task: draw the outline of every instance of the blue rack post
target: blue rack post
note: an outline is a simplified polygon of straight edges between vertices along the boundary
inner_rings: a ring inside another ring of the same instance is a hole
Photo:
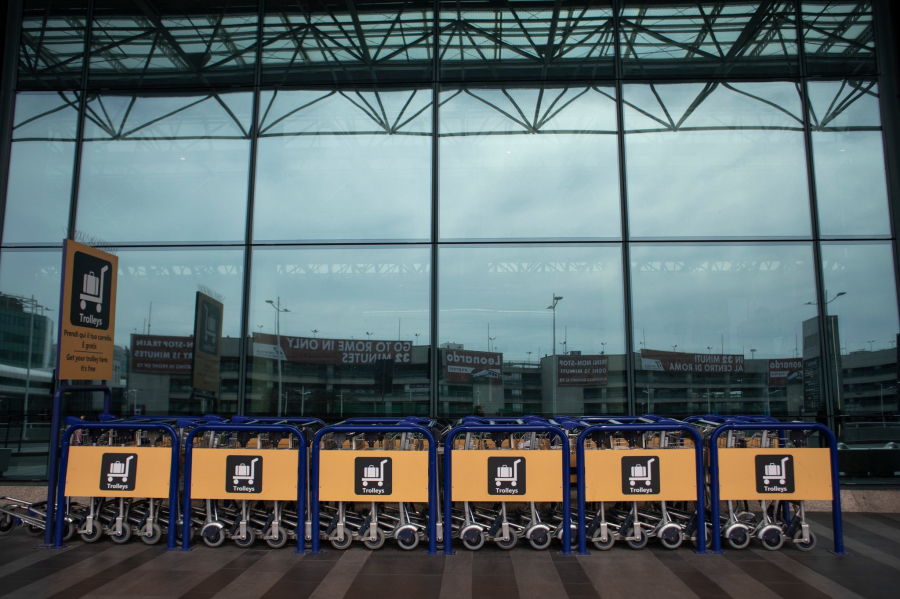
[[[679,423],[670,424],[627,424],[608,425],[604,424],[589,426],[580,433],[576,445],[578,533],[578,552],[582,555],[587,555],[586,538],[586,495],[585,462],[585,441],[588,435],[594,431],[615,432],[675,432],[679,431],[687,433],[692,437],[694,442],[697,497],[698,553],[706,553],[705,503],[702,437],[696,429],[687,424]]]
[[[830,429],[822,424],[801,422],[789,423],[770,422],[760,423],[738,421],[725,423],[713,430],[709,438],[711,498],[711,521],[713,525],[713,552],[721,553],[720,514],[720,505],[718,439],[723,433],[733,430],[767,430],[788,431],[792,430],[809,431],[818,431],[828,438],[831,460],[832,496],[832,509],[834,540],[834,555],[847,555],[844,550],[843,540],[837,447],[836,437]]]
[[[178,435],[172,426],[163,423],[95,422],[86,422],[76,418],[67,418],[66,423],[70,425],[63,434],[60,464],[60,476],[61,480],[57,493],[57,506],[64,506],[65,498],[65,485],[71,437],[77,430],[92,429],[111,430],[161,430],[169,434],[172,442],[169,488],[170,521],[168,528],[168,539],[167,550],[175,550],[175,525],[173,518],[177,510],[178,474],[179,455],[180,445]],[[55,536],[52,548],[57,549],[62,548],[63,526],[64,517],[58,517],[55,523]]]
[[[452,546],[452,463],[453,441],[460,434],[472,432],[548,432],[560,439],[562,447],[562,492],[563,514],[571,514],[571,501],[569,488],[570,482],[570,455],[568,439],[564,431],[557,427],[550,425],[529,424],[521,425],[470,425],[466,424],[452,429],[448,432],[444,440],[444,520],[445,524],[444,539],[444,555],[453,555]],[[570,526],[563,525],[563,549],[560,553],[566,555],[571,554],[571,533]]]
[[[49,445],[48,476],[48,483],[44,540],[43,546],[47,548],[53,548],[53,533],[55,522],[55,515],[57,511],[55,503],[59,472],[59,431],[61,427],[61,418],[62,396],[67,393],[80,392],[102,392],[104,396],[104,412],[109,413],[111,401],[111,390],[105,385],[77,386],[60,385],[54,393],[52,401],[51,422]]]
[[[312,449],[310,519],[311,517],[311,552],[320,553],[319,507],[320,439],[330,432],[360,433],[365,432],[389,433],[396,432],[407,432],[425,435],[428,440],[428,495],[429,499],[428,542],[429,546],[427,554],[432,555],[437,554],[437,536],[436,519],[434,515],[438,513],[437,490],[437,442],[431,431],[418,424],[381,424],[333,425],[320,429],[314,436]],[[444,538],[446,539],[449,524],[445,522]]]
[[[303,433],[294,426],[279,424],[230,424],[216,422],[195,426],[186,437],[185,448],[184,485],[182,519],[182,545],[180,551],[190,551],[191,497],[192,453],[194,439],[197,434],[208,431],[217,432],[287,432],[293,435],[298,439],[299,447],[297,481],[297,512],[298,516],[297,545],[296,553],[304,553],[304,530],[305,494],[307,445]],[[193,426],[194,422],[186,421],[185,426]]]

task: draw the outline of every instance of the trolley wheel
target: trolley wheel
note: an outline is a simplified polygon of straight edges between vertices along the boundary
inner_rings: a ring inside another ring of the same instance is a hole
[[[63,537],[63,541],[66,542],[70,541],[77,533],[77,526],[72,522],[68,522]]]
[[[12,531],[15,526],[15,522],[14,518],[10,515],[5,513],[0,513],[0,536],[5,535]],[[15,507],[11,505],[5,505],[1,507],[9,509]]]
[[[103,533],[101,525],[96,522],[92,524],[92,528],[90,532],[84,532],[79,535],[82,540],[87,543],[93,543],[99,540]]]
[[[201,538],[206,545],[210,547],[218,547],[222,545],[227,538],[223,529],[215,527],[213,533],[201,534]]]
[[[330,541],[333,547],[338,550],[345,550],[351,546],[353,540],[351,534],[345,530],[341,539],[331,539]]]
[[[110,537],[113,542],[117,544],[123,544],[127,542],[131,538],[132,534],[132,530],[131,526],[127,522],[123,522],[120,534],[111,534]]]
[[[630,539],[626,541],[629,547],[633,549],[642,549],[648,545],[649,538],[645,531],[641,530],[640,533],[640,538],[636,540]],[[633,530],[629,532],[633,534]],[[627,535],[631,537],[631,534]]]
[[[661,545],[667,549],[673,550],[676,549],[682,545],[684,538],[683,532],[679,529],[675,531],[674,539],[673,537],[660,535],[659,538]]]
[[[552,537],[549,532],[546,532],[543,537],[539,537],[538,539],[533,538],[529,538],[529,542],[532,547],[537,550],[546,550],[550,545],[552,541]]]
[[[266,543],[273,549],[278,549],[282,547],[286,544],[288,539],[286,534],[283,528],[279,526],[277,538],[272,538],[266,539]]]
[[[407,551],[412,551],[418,546],[419,542],[419,535],[414,533],[409,541],[404,541],[398,538],[397,542],[400,548]]]
[[[817,546],[817,538],[813,532],[809,530],[809,541],[805,543],[802,540],[802,531],[798,530],[793,536],[792,541],[796,549],[806,552],[811,551]]]
[[[162,537],[162,529],[160,525],[156,523],[152,523],[152,531],[150,535],[141,535],[140,538],[142,542],[148,545],[153,545],[160,541]]]
[[[516,546],[518,539],[517,535],[512,531],[510,531],[508,540],[497,539],[495,542],[498,547],[505,550],[511,550]]]
[[[784,534],[780,529],[772,527],[769,531],[764,531],[760,538],[761,543],[764,548],[771,551],[775,551],[781,548],[784,542]]]
[[[27,533],[33,536],[43,536],[44,532],[44,528],[28,524],[26,528]]]
[[[485,543],[486,538],[484,532],[480,532],[472,539],[464,537],[461,539],[464,546],[468,549],[472,551],[476,551],[482,548]]]
[[[713,541],[712,538],[713,531],[710,523],[705,526],[705,549],[708,550],[712,548]],[[699,540],[696,536],[691,540],[695,547],[699,549]]]
[[[183,538],[182,531],[182,525],[178,524],[176,528],[176,539],[179,544],[181,543]],[[189,543],[193,541],[197,531],[192,525],[189,529],[189,537],[188,539]]]
[[[729,546],[736,550],[745,549],[750,544],[751,538],[750,531],[742,527],[737,527],[730,533],[730,536],[726,539]]]
[[[248,527],[246,530],[246,536],[242,539],[238,537],[233,538],[236,545],[242,548],[249,548],[255,543],[256,539],[256,534],[253,529]]]
[[[607,535],[607,539],[604,541],[599,535],[592,538],[592,543],[598,550],[605,551],[610,549],[614,546],[615,542],[615,534],[608,530]]]
[[[364,545],[371,550],[378,550],[384,545],[386,538],[384,531],[380,528],[376,526],[375,539],[367,539],[363,541]]]

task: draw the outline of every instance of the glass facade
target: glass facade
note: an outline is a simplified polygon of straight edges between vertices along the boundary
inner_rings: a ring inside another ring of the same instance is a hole
[[[876,52],[876,21],[871,2],[729,0],[687,4],[654,0],[433,0],[400,2],[87,0],[15,0],[22,5],[15,83],[4,135],[10,157],[0,229],[0,447],[14,450],[5,479],[39,479],[44,475],[56,346],[61,248],[64,237],[107,243],[119,256],[113,410],[130,414],[312,415],[331,421],[351,416],[418,414],[450,419],[465,415],[758,414],[823,421],[839,432],[846,478],[891,479],[898,474],[857,467],[853,449],[888,450],[900,440],[897,347],[900,326],[886,135],[889,131]],[[219,393],[199,393],[190,382],[197,292],[212,295],[224,304]],[[101,407],[98,397],[72,397],[66,413],[95,416]]]

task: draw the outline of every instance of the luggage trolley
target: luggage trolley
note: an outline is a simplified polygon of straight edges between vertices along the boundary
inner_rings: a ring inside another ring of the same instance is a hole
[[[310,512],[311,516],[312,551],[318,553],[321,539],[329,540],[334,548],[341,550],[348,548],[355,541],[361,541],[370,549],[378,549],[389,539],[394,539],[402,549],[412,550],[423,540],[428,540],[428,554],[435,554],[437,545],[443,533],[438,495],[436,422],[426,419],[356,418],[319,430],[313,438]],[[427,504],[427,509],[417,509],[417,504]]]
[[[85,542],[94,542],[106,533],[114,542],[125,543],[135,534],[148,544],[155,544],[164,535],[160,521],[165,522],[168,535],[168,549],[175,549],[176,528],[160,518],[162,500],[167,499],[169,512],[177,511],[178,487],[179,435],[170,424],[158,422],[89,422],[69,416],[65,421],[69,426],[63,434],[60,467],[60,483],[57,490],[54,549],[63,546],[65,517],[59,517],[68,496],[90,496],[90,507],[77,513],[69,512],[70,524]],[[91,445],[71,446],[71,440],[76,430],[88,430]],[[154,432],[154,443],[149,446],[141,446],[142,435]],[[169,437],[169,446],[157,444],[161,432]],[[131,435],[119,437],[117,431],[125,431]]]
[[[832,500],[832,510],[835,554],[844,555],[836,437],[829,428],[817,423],[795,422],[783,423],[771,418],[737,417],[720,422],[697,420],[709,426],[708,437],[711,522],[722,527],[721,532],[713,535],[713,551],[720,552],[723,536],[733,548],[746,547],[752,537],[758,539],[767,550],[778,550],[788,539],[798,550],[811,551],[816,545],[816,539],[805,519],[805,500]],[[759,521],[750,510],[736,512],[732,503],[758,499],[761,509]],[[817,431],[828,440],[828,448],[812,448],[807,446],[808,435]],[[727,502],[729,513],[727,518],[720,517],[720,499]],[[796,506],[793,518],[790,513],[792,504]],[[724,435],[724,447],[720,447],[720,438]]]
[[[546,419],[525,416],[521,419],[505,418],[465,418],[447,432],[444,439],[444,519],[448,530],[444,538],[444,554],[452,554],[452,538],[459,538],[467,549],[478,550],[490,539],[503,549],[512,549],[520,539],[525,539],[536,549],[547,549],[555,537],[563,543],[563,554],[570,553],[573,531],[569,490],[569,441],[564,431]],[[508,503],[525,503],[526,509],[512,513]],[[536,504],[550,502],[551,510],[542,512]],[[561,510],[554,509],[552,505],[561,503]]]
[[[617,540],[625,541],[632,548],[639,549],[646,546],[650,538],[657,538],[665,548],[676,549],[686,539],[694,540],[700,554],[705,552],[707,545],[702,438],[694,428],[682,422],[646,415],[627,424],[609,418],[599,424],[584,423],[576,442],[576,453],[578,480],[578,552],[585,555],[588,538],[600,550],[610,549]],[[594,515],[588,523],[587,502],[595,503]],[[673,502],[683,502],[680,509],[673,508]]]
[[[185,487],[183,501],[182,550],[189,550],[193,526],[199,527],[201,537],[206,546],[217,547],[229,538],[241,547],[251,547],[259,537],[273,548],[281,548],[290,539],[297,539],[297,553],[304,553],[306,503],[307,441],[298,424],[321,422],[307,419],[292,425],[281,419],[276,423],[241,420],[240,424],[217,420],[201,423],[190,421],[178,421],[186,428],[191,428],[185,439]],[[205,508],[192,508],[192,499],[205,499]],[[285,437],[288,441],[288,448],[280,448]],[[289,475],[296,471],[296,478]]]

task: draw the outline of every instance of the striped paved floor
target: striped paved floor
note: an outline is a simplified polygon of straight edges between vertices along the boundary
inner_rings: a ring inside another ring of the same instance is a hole
[[[287,548],[272,551],[263,545],[245,551],[231,544],[213,550],[201,545],[189,553],[168,552],[136,542],[120,547],[105,540],[89,546],[78,542],[63,550],[53,552],[35,547],[38,541],[19,530],[0,540],[0,598],[155,597],[201,599],[216,597],[255,598],[369,599],[373,597],[463,599],[631,598],[645,595],[654,599],[709,598],[760,599],[850,598],[895,599],[900,593],[900,515],[854,514],[845,515],[845,543],[851,557],[836,557],[827,551],[832,540],[829,514],[813,514],[811,519],[820,542],[815,551],[805,554],[788,547],[774,553],[753,547],[720,555],[698,555],[686,547],[672,552],[652,545],[641,552],[622,548],[580,557],[558,555],[557,551],[536,552],[526,546],[507,553],[489,545],[475,554],[461,549],[453,556],[429,556],[420,551],[406,553],[389,545],[375,553],[356,547],[344,552],[330,550],[318,555],[296,555]]]

